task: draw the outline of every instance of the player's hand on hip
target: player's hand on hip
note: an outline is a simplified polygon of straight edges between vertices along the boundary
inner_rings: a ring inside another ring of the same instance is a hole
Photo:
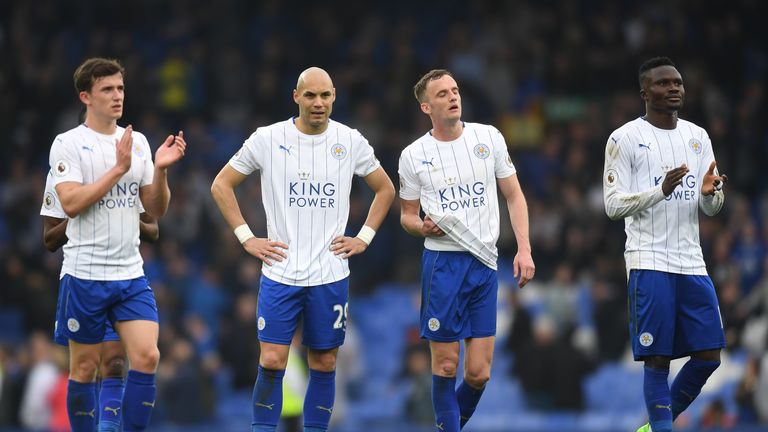
[[[116,140],[116,165],[124,173],[129,171],[131,167],[132,157],[132,147],[133,142],[132,135],[132,125],[128,125],[125,130],[122,136],[119,140]]]
[[[332,241],[329,248],[336,256],[341,255],[341,259],[347,259],[352,256],[364,252],[368,246],[364,241],[357,237],[338,236]]]
[[[717,165],[716,161],[712,161],[707,172],[705,174],[703,178],[701,190],[702,195],[709,196],[714,195],[717,190],[721,190],[723,186],[727,183],[728,179],[727,175],[723,174],[717,175],[714,171]]]
[[[179,131],[179,134],[175,136],[169,135],[161,146],[157,149],[155,156],[155,166],[162,169],[168,167],[173,164],[184,156],[186,149],[186,143],[184,139],[183,131]]]
[[[283,250],[287,250],[288,246],[284,243],[263,238],[252,237],[244,242],[243,246],[248,253],[259,259],[269,266],[272,266],[276,262],[282,262],[287,256]]]
[[[532,257],[530,253],[518,252],[515,257],[513,262],[514,274],[514,279],[519,277],[518,286],[522,288],[534,277],[535,271],[535,266]]]
[[[425,216],[421,229],[421,235],[425,237],[441,237],[446,234],[434,223],[429,216]]]
[[[681,166],[668,171],[662,184],[662,190],[665,196],[669,196],[674,190],[678,186],[682,183],[682,179],[689,171],[689,170],[686,164],[682,164]]]

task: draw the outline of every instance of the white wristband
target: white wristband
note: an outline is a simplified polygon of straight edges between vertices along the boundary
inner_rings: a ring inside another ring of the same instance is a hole
[[[367,225],[363,225],[363,226],[359,232],[356,237],[360,239],[369,246],[371,243],[376,233],[377,232]]]
[[[251,238],[255,237],[251,230],[247,224],[242,224],[234,229],[234,233],[242,245],[244,243]]]

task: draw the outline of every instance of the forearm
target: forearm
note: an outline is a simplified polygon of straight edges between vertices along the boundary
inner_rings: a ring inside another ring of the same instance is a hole
[[[416,237],[423,237],[422,231],[422,227],[424,223],[422,219],[416,214],[401,214],[401,225],[405,231],[412,235]]]
[[[699,205],[702,211],[708,216],[714,216],[718,214],[722,208],[724,204],[724,192],[721,190],[716,190],[713,195],[701,195]]]
[[[155,167],[154,176],[152,184],[148,186],[148,194],[146,202],[141,202],[144,206],[146,213],[153,218],[158,219],[165,215],[167,211],[170,199],[170,192],[167,180],[167,169]]]
[[[159,237],[159,226],[155,223],[148,223],[140,220],[140,240],[149,243],[153,243],[157,241]]]
[[[527,203],[523,194],[519,194],[507,200],[508,211],[511,223],[516,239],[518,252],[523,251],[531,254],[531,248],[529,232],[529,220]]]
[[[372,202],[364,225],[368,226],[374,230],[378,230],[385,218],[390,208],[395,196],[394,188],[391,189],[387,188],[379,191],[376,191],[375,196]]]
[[[85,184],[78,184],[71,182],[66,182],[58,185],[56,189],[61,201],[62,208],[67,215],[71,218],[78,216],[81,212],[95,204],[109,192],[125,173],[117,167],[114,167],[93,183]]]
[[[211,187],[211,193],[216,204],[229,226],[233,229],[246,223],[243,216],[236,198],[233,187],[224,184],[217,179],[215,179]]]
[[[619,220],[635,214],[641,211],[645,210],[662,201],[665,197],[661,186],[646,191],[635,193],[623,193],[616,191],[611,191],[605,195],[605,209],[608,216],[613,220]]]
[[[65,244],[68,240],[66,235],[66,231],[67,223],[66,222],[56,225],[55,227],[44,230],[44,244],[47,250],[52,252],[57,250]]]

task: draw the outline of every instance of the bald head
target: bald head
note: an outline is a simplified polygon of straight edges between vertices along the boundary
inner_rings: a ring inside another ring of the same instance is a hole
[[[330,76],[324,69],[317,67],[310,67],[301,73],[298,78],[296,86],[296,90],[300,92],[305,86],[316,87],[328,87],[333,88],[333,84]]]
[[[293,92],[293,98],[299,109],[299,116],[295,122],[300,131],[307,134],[315,134],[323,132],[327,128],[335,99],[335,90],[329,74],[323,69],[316,67],[310,67],[302,72],[298,77],[296,88]]]

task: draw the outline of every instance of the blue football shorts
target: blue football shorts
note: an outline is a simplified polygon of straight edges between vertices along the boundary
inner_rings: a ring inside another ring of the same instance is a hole
[[[59,298],[57,307],[54,340],[60,344],[66,344],[69,339],[79,343],[92,344],[119,339],[113,328],[115,321],[144,320],[158,322],[158,313],[153,292],[145,276],[129,280],[111,281],[97,281],[81,279],[65,274],[60,281]]]
[[[435,251],[425,249],[422,259],[422,297],[420,317],[420,334],[422,338],[440,342],[453,342],[468,338],[476,338],[494,336],[496,331],[497,294],[498,288],[497,272],[483,264],[469,252]]]
[[[631,340],[635,361],[647,356],[661,356],[675,358],[687,356],[694,352],[725,348],[725,340],[720,312],[714,287],[711,279],[707,276],[677,274],[650,270],[631,270],[628,283],[629,295],[629,320]]]
[[[323,350],[335,348],[341,346],[345,339],[349,292],[349,283],[347,278],[331,283],[314,286],[296,286],[283,284],[262,276],[258,296],[257,315],[258,339],[263,342],[286,345],[290,344],[297,327],[300,317],[303,321],[302,332],[302,344],[312,349]]]

